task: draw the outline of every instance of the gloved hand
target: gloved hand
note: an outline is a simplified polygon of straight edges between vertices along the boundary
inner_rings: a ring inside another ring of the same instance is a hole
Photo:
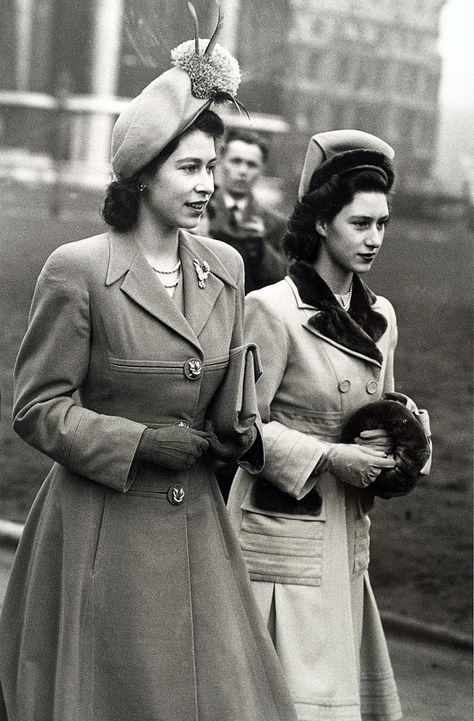
[[[209,446],[208,434],[202,431],[180,426],[165,426],[161,428],[147,428],[142,435],[135,456],[137,460],[151,463],[175,471],[183,471],[189,469]]]
[[[207,420],[204,427],[209,441],[209,451],[217,459],[228,462],[237,460],[251,447],[255,440],[257,433],[255,426],[253,426],[245,433],[233,438],[232,440],[228,439],[224,441],[220,441],[215,432],[211,421]]]
[[[359,436],[354,439],[354,443],[367,448],[380,451],[389,455],[394,455],[394,445],[393,441],[389,435],[383,428],[377,429],[365,430],[361,431]]]
[[[325,469],[333,474],[341,481],[364,489],[377,478],[383,468],[394,468],[396,464],[395,459],[382,451],[372,449],[355,444],[334,443],[329,445],[325,457]]]

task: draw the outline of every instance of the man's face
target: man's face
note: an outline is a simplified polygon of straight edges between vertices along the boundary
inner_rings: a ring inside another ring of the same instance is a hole
[[[236,139],[230,141],[227,145],[220,163],[220,168],[222,173],[223,189],[234,197],[244,197],[250,194],[252,188],[262,173],[264,163],[261,149],[258,145],[249,143]]]

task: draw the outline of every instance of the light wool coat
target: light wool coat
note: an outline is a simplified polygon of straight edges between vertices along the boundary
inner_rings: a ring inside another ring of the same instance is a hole
[[[239,469],[229,496],[230,519],[237,531],[262,615],[268,625],[288,681],[300,721],[387,721],[400,718],[400,707],[380,619],[369,581],[369,519],[367,515],[371,502],[367,492],[345,484],[329,473],[313,473],[328,443],[339,442],[342,425],[353,411],[393,389],[393,354],[397,339],[396,318],[390,302],[378,296],[372,308],[387,318],[388,327],[376,344],[384,357],[381,363],[330,338],[307,321],[322,312],[302,301],[294,282],[288,277],[278,283],[249,294],[246,300],[246,339],[259,341],[263,373],[256,386],[262,420],[266,464],[259,478]],[[283,506],[263,511],[255,492],[261,478],[298,500],[315,487],[322,498],[322,509],[294,516]]]
[[[0,626],[0,720],[20,721],[295,721],[293,707],[273,646],[256,607],[245,566],[208,461],[204,457],[188,471],[177,473],[133,460],[144,427],[183,423],[202,429],[209,402],[224,376],[230,350],[242,343],[243,273],[241,257],[225,244],[180,233],[185,315],[168,295],[132,238],[111,233],[64,245],[55,251],[42,270],[34,295],[28,331],[20,350],[16,372],[15,428],[25,440],[56,461],[31,510],[15,560]],[[204,289],[199,287],[192,260],[209,263],[210,273]],[[196,358],[202,364],[202,374],[189,372],[196,368]]]

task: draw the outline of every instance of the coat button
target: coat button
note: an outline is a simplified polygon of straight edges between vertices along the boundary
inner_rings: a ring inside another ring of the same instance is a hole
[[[185,421],[180,421],[176,423],[177,428],[178,427],[188,428],[191,426]]]
[[[369,394],[375,394],[377,390],[378,386],[377,381],[373,380],[371,380],[366,384],[366,389]]]
[[[349,391],[351,386],[351,383],[349,379],[344,379],[339,382],[338,387],[340,392],[345,393]]]
[[[179,505],[184,502],[186,494],[184,489],[181,485],[177,484],[172,486],[168,489],[167,495],[169,502],[173,505]]]
[[[183,370],[185,377],[191,380],[197,380],[201,377],[203,368],[201,361],[197,358],[191,358],[184,363]]]

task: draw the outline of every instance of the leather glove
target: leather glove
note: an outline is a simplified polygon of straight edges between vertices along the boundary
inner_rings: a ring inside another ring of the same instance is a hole
[[[330,472],[343,482],[362,488],[369,486],[377,477],[383,468],[393,468],[396,464],[395,459],[382,451],[372,449],[353,444],[330,444],[325,456],[326,464],[326,470]]]
[[[135,456],[138,461],[145,461],[175,471],[183,471],[189,469],[209,446],[208,434],[200,430],[179,426],[165,426],[157,429],[147,428],[142,435]]]
[[[224,441],[220,441],[215,432],[211,421],[205,421],[205,430],[208,435],[209,443],[209,451],[213,456],[219,460],[227,462],[238,460],[253,444],[256,438],[257,431],[254,425],[244,433],[232,438]]]

